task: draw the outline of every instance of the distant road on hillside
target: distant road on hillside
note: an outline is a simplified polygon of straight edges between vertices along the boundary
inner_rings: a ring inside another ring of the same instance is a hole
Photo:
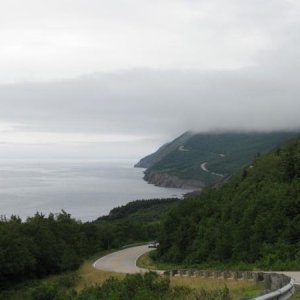
[[[205,162],[201,164],[201,169],[206,172],[210,173],[216,176],[223,177],[225,176],[223,174],[219,174],[214,172],[209,171],[207,168],[207,166],[208,162]]]

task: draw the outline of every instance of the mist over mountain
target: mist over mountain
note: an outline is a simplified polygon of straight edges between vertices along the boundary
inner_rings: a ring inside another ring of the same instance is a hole
[[[228,131],[263,131],[296,130],[300,128],[298,113],[300,109],[298,76],[300,68],[299,18],[300,8],[298,1],[291,0],[255,1],[250,2],[230,0],[225,3],[220,0],[206,1],[133,1],[125,5],[123,1],[93,1],[88,7],[83,0],[74,0],[71,12],[68,0],[46,2],[42,5],[34,0],[22,1],[15,0],[1,4],[0,97],[1,101],[0,120],[0,158],[71,158],[114,159],[118,157],[136,159],[152,152],[162,144],[187,130],[199,132]]]
[[[254,69],[217,72],[180,71],[161,71],[139,70],[107,74],[97,74],[76,79],[56,82],[9,85],[0,86],[1,107],[0,116],[2,130],[0,141],[2,145],[1,156],[18,150],[12,145],[19,144],[25,152],[48,152],[54,157],[68,153],[75,157],[82,157],[85,151],[91,158],[116,156],[121,154],[116,149],[122,148],[125,157],[138,158],[154,150],[165,141],[179,134],[187,128],[197,132],[234,131],[267,131],[299,129],[298,111],[300,111],[299,86],[295,76],[287,79],[285,75],[273,68]],[[93,143],[95,152],[88,148]]]

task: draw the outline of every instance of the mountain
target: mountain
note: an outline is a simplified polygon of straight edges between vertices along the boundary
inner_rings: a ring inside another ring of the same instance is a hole
[[[178,187],[186,187],[201,188],[217,184],[225,181],[233,174],[240,169],[252,163],[252,162],[257,155],[269,152],[280,144],[298,136],[299,132],[274,132],[264,133],[260,132],[246,133],[229,132],[225,133],[195,133],[188,131],[183,134],[171,142],[166,144],[161,147],[154,153],[147,156],[139,161],[135,166],[138,167],[146,168],[144,179],[149,182],[159,186]]]
[[[266,270],[300,269],[300,138],[279,148],[268,154],[257,157],[253,165],[243,169],[219,189],[208,189],[199,196],[183,201],[167,215],[162,224],[158,257],[160,261],[177,263],[214,265],[218,268],[227,264],[238,265],[245,269],[250,269],[249,265]]]
[[[156,152],[145,157],[140,160],[135,166],[135,167],[142,168],[149,168],[173,151],[177,151],[175,150],[182,145],[187,141],[194,135],[191,131],[188,131],[183,134],[171,142],[165,144],[159,148]]]

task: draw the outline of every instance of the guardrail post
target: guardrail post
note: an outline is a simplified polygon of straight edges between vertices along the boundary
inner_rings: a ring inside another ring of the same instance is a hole
[[[233,279],[236,280],[238,279],[238,272],[233,272]]]
[[[271,280],[271,290],[275,290],[279,289],[283,286],[282,283],[282,276],[278,274],[272,273]]]
[[[254,275],[254,281],[257,283],[264,280],[263,275],[263,273],[261,272],[256,272],[252,275]]]
[[[286,275],[283,275],[283,285],[286,285],[290,283],[291,278]]]
[[[248,280],[254,280],[253,272],[248,272]]]
[[[242,271],[242,276],[243,280],[248,280],[249,278],[249,273],[245,271],[243,273]]]
[[[229,276],[228,274],[229,273],[225,271],[223,272],[222,273],[223,279],[226,280],[227,280]]]
[[[264,285],[266,290],[271,290],[271,282],[272,282],[271,278],[271,274],[267,273],[265,273],[264,276]]]
[[[201,275],[201,271],[197,271],[199,270],[195,271],[194,275],[195,273],[195,277],[200,277]]]

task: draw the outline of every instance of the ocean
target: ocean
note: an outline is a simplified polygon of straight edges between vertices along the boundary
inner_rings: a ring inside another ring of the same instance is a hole
[[[147,183],[143,179],[143,169],[133,168],[133,162],[68,161],[0,161],[0,215],[8,217],[12,215],[20,216],[23,220],[27,217],[33,215],[37,212],[47,215],[51,212],[58,213],[63,209],[77,219],[84,221],[93,220],[100,216],[107,215],[112,208],[123,205],[134,200],[158,198],[181,197],[185,193],[191,191],[182,189],[157,187]]]

